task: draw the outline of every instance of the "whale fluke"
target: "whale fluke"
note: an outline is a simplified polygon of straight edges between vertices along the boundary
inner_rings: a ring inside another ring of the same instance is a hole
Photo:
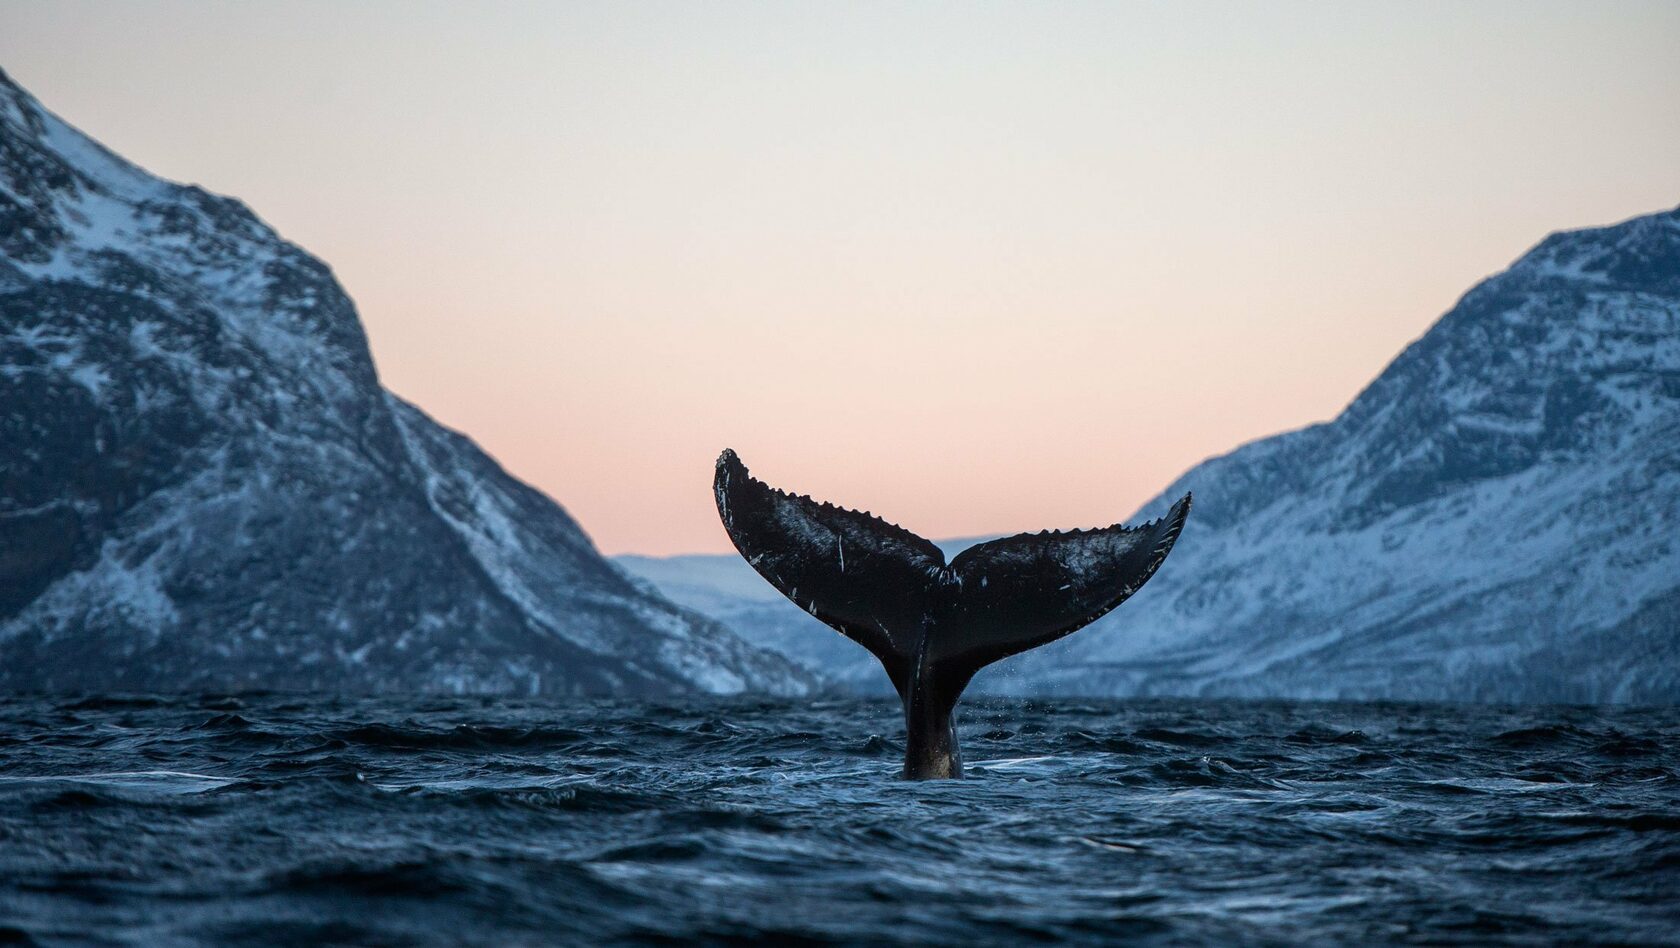
[[[733,450],[725,450],[717,461],[713,489],[722,521],[735,547],[754,569],[794,603],[869,650],[882,663],[904,705],[908,735],[904,776],[911,779],[961,776],[960,755],[952,718],[955,703],[975,673],[988,664],[1068,635],[1114,609],[1139,589],[1164,561],[1180,534],[1192,502],[1188,493],[1163,518],[1142,525],[1018,535],[979,544],[960,553],[948,564],[937,545],[881,518],[777,490],[752,477]]]

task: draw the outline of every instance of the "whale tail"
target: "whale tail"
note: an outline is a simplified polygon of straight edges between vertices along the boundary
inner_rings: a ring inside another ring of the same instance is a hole
[[[877,517],[777,490],[752,477],[732,450],[724,450],[717,463],[713,487],[720,515],[733,544],[755,570],[798,606],[870,651],[882,664],[904,704],[908,730],[906,777],[959,776],[961,766],[950,712],[977,670],[1008,656],[1054,641],[1103,616],[1137,591],[1161,565],[1179,536],[1192,503],[1188,493],[1163,518],[1142,525],[1018,535],[975,545],[947,563],[942,551],[929,541]]]

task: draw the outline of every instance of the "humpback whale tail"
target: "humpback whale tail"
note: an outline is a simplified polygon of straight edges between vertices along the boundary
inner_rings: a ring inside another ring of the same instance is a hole
[[[722,521],[737,550],[761,575],[797,605],[873,653],[885,669],[903,703],[907,729],[905,778],[960,777],[960,755],[953,722],[953,707],[974,674],[989,663],[1064,637],[1107,613],[1137,591],[1161,565],[1180,534],[1192,501],[1187,493],[1162,519],[1139,526],[1018,535],[975,545],[947,563],[941,550],[929,541],[877,517],[774,489],[752,477],[732,450],[724,450],[717,463],[713,489]]]

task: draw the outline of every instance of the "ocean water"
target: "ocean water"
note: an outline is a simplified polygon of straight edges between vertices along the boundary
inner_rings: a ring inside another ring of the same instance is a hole
[[[343,699],[275,696],[0,700],[0,944],[352,944],[853,943],[954,944],[1136,941],[1168,943],[1678,943],[1680,930],[1680,710],[1185,701],[964,703],[959,722],[970,779],[916,784],[897,780],[903,737],[897,705],[876,701],[557,704],[508,699]]]

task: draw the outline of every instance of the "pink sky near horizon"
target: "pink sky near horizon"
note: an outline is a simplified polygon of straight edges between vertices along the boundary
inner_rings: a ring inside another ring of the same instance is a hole
[[[0,2],[0,66],[64,118],[154,173],[239,197],[281,232],[330,264],[358,305],[384,382],[564,504],[608,554],[727,551],[708,488],[714,457],[728,445],[769,483],[874,512],[931,538],[1098,525],[1121,520],[1195,462],[1259,437],[1330,418],[1464,292],[1554,230],[1603,224],[1680,204],[1680,4],[1318,5],[671,5],[135,4]]]

